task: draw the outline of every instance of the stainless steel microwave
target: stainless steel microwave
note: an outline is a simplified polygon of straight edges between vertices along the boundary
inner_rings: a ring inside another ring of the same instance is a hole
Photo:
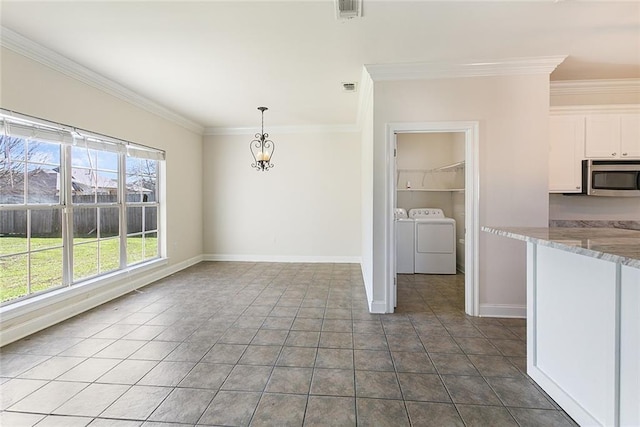
[[[588,195],[597,196],[630,197],[640,197],[640,160],[582,160],[582,185],[583,193]]]

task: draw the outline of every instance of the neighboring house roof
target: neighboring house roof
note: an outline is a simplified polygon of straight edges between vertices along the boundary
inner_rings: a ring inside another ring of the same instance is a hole
[[[74,182],[88,189],[97,187],[98,190],[106,190],[117,191],[118,185],[117,180],[106,177],[90,169],[80,169],[74,168],[72,171],[72,183]]]
[[[97,187],[97,193],[116,194],[118,187],[118,181],[88,169],[74,169],[71,182],[73,193],[93,193],[93,189]],[[28,172],[29,195],[47,197],[58,196],[60,187],[59,168],[55,167],[50,169],[38,168]],[[24,195],[24,175],[19,172],[4,171],[4,173],[0,173],[0,203],[22,203]],[[153,193],[152,189],[145,188],[143,179],[135,182],[127,184],[127,191],[137,193]]]

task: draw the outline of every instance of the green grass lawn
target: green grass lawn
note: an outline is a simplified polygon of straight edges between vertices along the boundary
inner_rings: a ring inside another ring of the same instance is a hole
[[[0,237],[0,303],[26,295],[61,286],[62,280],[63,251],[61,238],[31,238],[31,245],[32,252],[37,249],[42,251],[31,253],[30,265],[31,289],[29,293],[28,284],[29,276],[27,255],[6,256],[10,254],[26,251],[27,243],[26,238],[12,237]],[[74,239],[73,262],[73,281],[76,282],[118,269],[120,257],[119,237],[98,241],[94,239],[86,239],[78,238]],[[148,236],[143,239],[139,236],[127,238],[127,264],[130,265],[157,257],[157,239],[154,234],[153,237]]]

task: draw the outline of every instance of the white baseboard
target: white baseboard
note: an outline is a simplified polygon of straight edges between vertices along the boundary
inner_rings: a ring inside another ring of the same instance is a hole
[[[571,418],[582,426],[595,426],[604,425],[599,418],[595,416],[577,400],[573,397],[555,381],[550,378],[542,369],[532,363],[527,363],[527,373],[567,414],[570,414]],[[632,424],[620,424],[623,425],[638,425],[634,423]]]
[[[526,318],[526,305],[493,304],[480,304],[479,311],[479,316],[484,317],[495,317],[518,318]]]
[[[361,264],[361,258],[356,256],[351,257],[347,256],[291,256],[269,255],[218,254],[206,254],[202,256],[204,261],[225,261],[248,262],[263,262],[286,263],[346,263]]]
[[[2,321],[0,328],[0,347],[37,332],[116,298],[134,290],[138,289],[202,261],[202,256],[198,256],[172,265],[167,265],[167,260],[159,260],[129,270],[121,271],[89,281],[85,284],[57,290],[4,307],[0,311],[0,317]]]
[[[369,301],[369,309],[370,313],[377,314],[385,314],[386,312],[386,305],[385,301]]]

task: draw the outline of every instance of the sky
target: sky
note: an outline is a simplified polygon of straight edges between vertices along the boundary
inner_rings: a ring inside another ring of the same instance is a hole
[[[0,161],[4,162],[10,154],[12,161],[24,161],[25,152],[29,152],[28,157],[29,162],[34,164],[51,166],[51,169],[60,166],[60,161],[61,157],[60,153],[61,145],[39,141],[25,141],[24,139],[7,137],[2,135],[0,138]],[[84,147],[73,146],[71,150],[72,160],[72,166],[76,168],[87,168],[107,172],[117,172],[118,168],[118,154],[113,152],[109,152],[91,149]],[[133,158],[127,158],[127,165],[130,170],[136,170],[137,163],[146,161]]]

